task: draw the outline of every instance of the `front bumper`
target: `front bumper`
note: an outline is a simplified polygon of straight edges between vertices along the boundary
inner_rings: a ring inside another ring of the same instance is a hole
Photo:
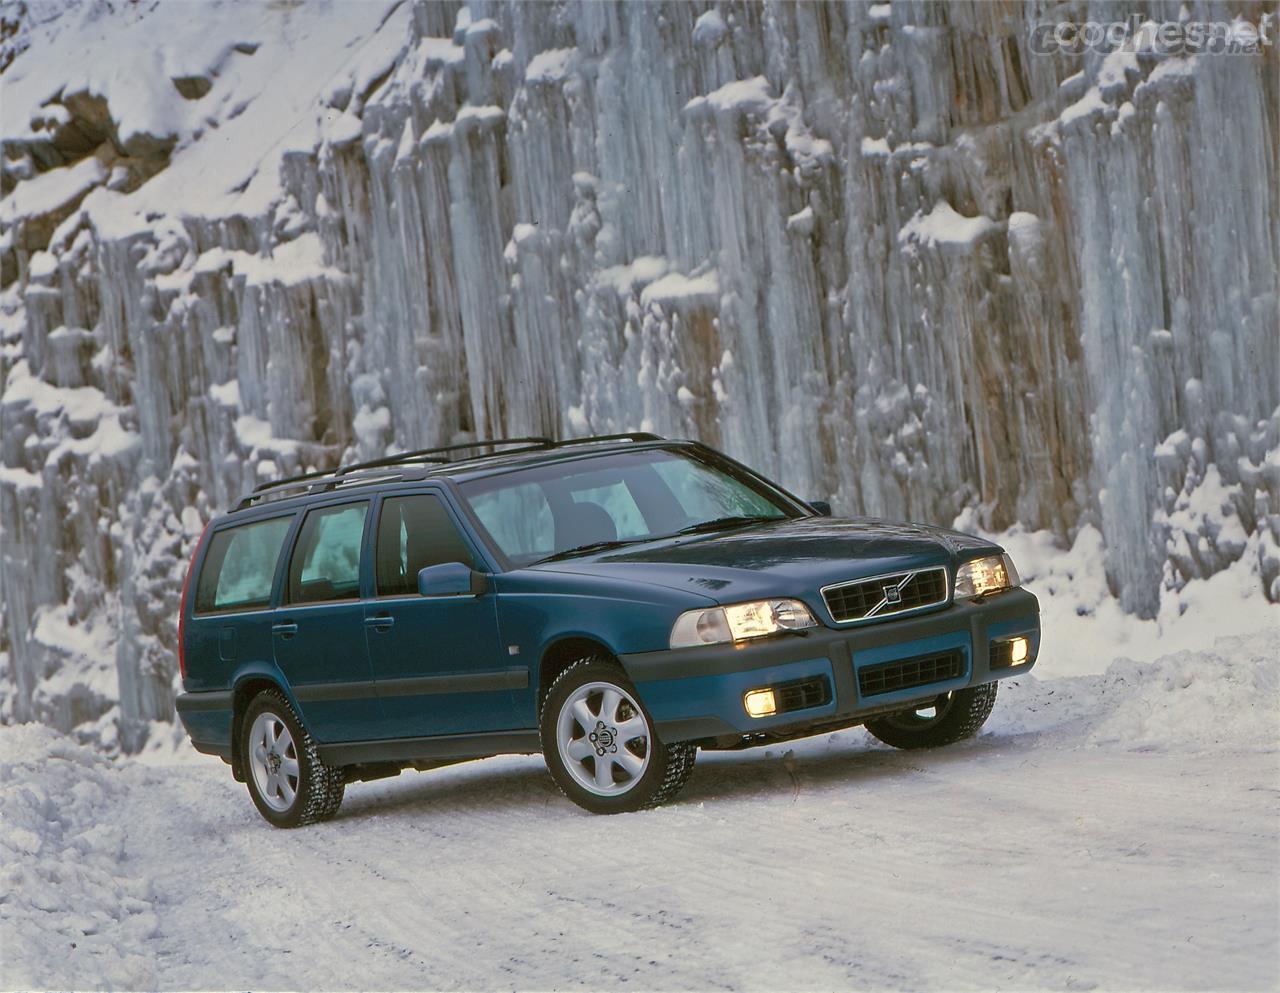
[[[782,738],[858,723],[870,716],[905,709],[909,704],[950,691],[1024,673],[1035,664],[1040,644],[1038,600],[1020,587],[978,600],[957,601],[937,612],[842,629],[816,628],[755,643],[710,646],[626,655],[620,658],[665,741],[713,741],[722,747],[749,737]],[[858,676],[865,668],[941,654],[957,658],[959,673],[951,678],[903,689],[863,693]],[[824,677],[831,682],[828,703],[758,719],[746,715],[742,696],[750,689]],[[1027,638],[1030,650],[1023,664],[992,668],[991,643],[1019,636]]]

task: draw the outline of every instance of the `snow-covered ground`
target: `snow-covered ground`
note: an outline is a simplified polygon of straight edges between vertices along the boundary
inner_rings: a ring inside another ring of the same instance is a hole
[[[0,988],[579,989],[977,988],[982,989],[1275,989],[1280,982],[1280,666],[1276,609],[1232,573],[1192,586],[1153,623],[1118,616],[1094,575],[1088,534],[1070,553],[1049,554],[1034,535],[1005,536],[1045,606],[1046,640],[1036,675],[1004,683],[995,713],[978,739],[931,753],[898,754],[858,729],[767,750],[703,755],[687,791],[665,809],[614,818],[588,816],[559,795],[537,757],[506,757],[351,787],[337,820],[291,833],[268,828],[223,765],[157,733],[140,759],[111,761],[35,724],[0,730]]]

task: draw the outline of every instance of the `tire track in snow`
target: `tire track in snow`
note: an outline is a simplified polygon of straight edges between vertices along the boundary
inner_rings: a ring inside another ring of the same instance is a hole
[[[759,753],[708,755],[676,804],[643,814],[606,818],[586,816],[560,797],[536,758],[503,758],[353,787],[338,819],[303,831],[275,832],[262,823],[219,762],[196,762],[174,770],[132,768],[138,803],[116,815],[129,830],[130,861],[162,894],[161,933],[152,945],[161,987],[716,988],[966,986],[989,988],[1250,986],[1275,977],[1275,866],[1275,754],[1191,755],[1064,749],[1058,741],[988,736],[946,751],[911,756],[870,747],[859,733],[800,744],[789,757]]]

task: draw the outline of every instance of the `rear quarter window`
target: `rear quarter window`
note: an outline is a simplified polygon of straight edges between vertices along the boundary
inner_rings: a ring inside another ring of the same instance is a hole
[[[197,585],[195,613],[250,609],[269,606],[273,581],[281,551],[292,521],[290,516],[262,521],[218,531],[212,537],[209,550],[204,559]]]

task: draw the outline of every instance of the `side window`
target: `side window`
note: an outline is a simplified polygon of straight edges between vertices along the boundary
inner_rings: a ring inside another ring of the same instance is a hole
[[[440,499],[430,493],[384,499],[382,504],[378,526],[376,570],[378,596],[417,594],[417,572],[428,566],[452,562],[459,562],[474,568],[474,557]]]
[[[289,566],[288,599],[290,603],[309,603],[354,598],[359,596],[360,555],[365,521],[369,505],[367,501],[322,508],[308,512],[300,531]]]
[[[275,572],[282,546],[292,521],[290,516],[217,531],[212,537],[197,584],[195,608],[196,613],[259,608],[269,605]]]
[[[501,488],[475,495],[470,501],[473,509],[485,527],[507,554],[516,557],[540,557],[550,554],[555,548],[555,528],[553,515],[549,503],[541,485],[536,482]]]

